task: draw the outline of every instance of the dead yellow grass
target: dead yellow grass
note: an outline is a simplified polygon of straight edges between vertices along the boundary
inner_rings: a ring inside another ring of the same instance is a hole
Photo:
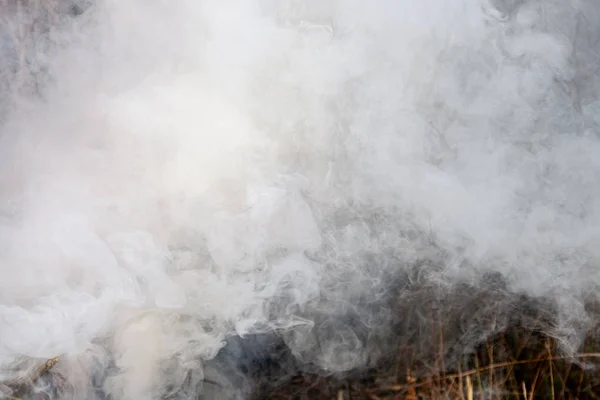
[[[390,370],[370,370],[359,378],[341,380],[330,377],[306,376],[297,377],[285,384],[272,390],[258,391],[254,399],[291,399],[384,400],[454,399],[459,400],[486,399],[519,399],[523,400],[544,399],[595,399],[600,397],[600,374],[596,367],[600,362],[600,352],[583,352],[569,356],[561,354],[555,340],[540,333],[518,328],[492,338],[474,353],[466,354],[454,368],[445,365],[442,359],[432,361],[430,373],[422,371],[418,375],[406,370],[406,376],[394,378],[396,382],[390,384]],[[584,348],[600,348],[595,338],[589,337]],[[399,356],[410,357],[404,348]],[[469,363],[473,368],[462,369]],[[495,358],[502,353],[502,358]]]

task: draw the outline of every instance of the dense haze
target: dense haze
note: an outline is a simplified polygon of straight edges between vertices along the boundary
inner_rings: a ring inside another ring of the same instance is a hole
[[[94,368],[112,371],[100,386],[115,399],[157,399],[182,385],[186,376],[202,381],[203,364],[235,337],[278,332],[301,365],[337,373],[369,365],[386,351],[385,337],[393,334],[389,320],[401,325],[415,316],[402,303],[423,287],[449,319],[482,309],[519,315],[522,296],[534,299],[551,320],[543,328],[563,341],[565,351],[574,351],[594,320],[584,306],[600,295],[600,5],[597,1],[527,0],[370,0],[100,0],[76,6],[60,3],[50,9],[4,5],[0,33],[2,121],[0,136],[0,364],[7,372],[24,360],[64,355],[58,366],[76,384],[76,399],[103,398],[92,390],[88,375]],[[454,342],[465,351],[487,335],[504,328],[502,317],[489,327],[476,318],[463,322]],[[488,285],[491,278],[498,296],[468,288]],[[415,335],[411,339],[426,345],[432,338]]]

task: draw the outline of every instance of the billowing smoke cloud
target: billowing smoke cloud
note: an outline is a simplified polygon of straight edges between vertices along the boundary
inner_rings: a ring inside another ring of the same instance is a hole
[[[504,329],[509,317],[527,314],[522,298],[531,299],[538,312],[550,314],[542,329],[564,341],[565,350],[576,349],[594,318],[584,306],[600,294],[600,137],[600,8],[596,1],[522,0],[371,0],[202,0],[101,0],[86,4],[5,3],[0,35],[3,114],[0,142],[0,364],[7,372],[24,360],[64,355],[58,365],[76,388],[75,399],[101,398],[107,392],[115,399],[159,399],[186,387],[199,388],[208,362],[228,343],[257,334],[278,333],[300,365],[338,373],[373,364],[390,348],[392,334],[426,347],[431,338],[408,333],[418,324],[427,299],[437,299],[439,315],[459,323],[456,332],[447,331],[448,348],[464,351],[489,334]],[[93,370],[106,373],[98,385]]]

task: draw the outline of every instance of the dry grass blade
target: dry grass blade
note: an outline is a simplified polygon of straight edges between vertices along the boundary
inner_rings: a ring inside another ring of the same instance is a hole
[[[448,380],[477,374],[491,370],[510,367],[517,365],[538,363],[548,361],[575,359],[594,358],[600,358],[600,353],[580,353],[571,357],[567,356],[560,356],[544,357],[527,360],[508,361],[508,362],[497,363],[484,366],[459,373],[445,375],[444,378]],[[393,385],[385,387],[385,390],[394,391],[405,390],[409,388],[416,388],[421,387],[429,383],[431,378],[427,380],[419,382]]]
[[[59,360],[59,357],[55,357],[46,361],[43,365],[36,369],[33,374],[29,377],[30,381],[30,382],[34,383],[35,382],[53,367],[54,367]]]
[[[20,389],[25,386],[34,384],[46,373],[55,366],[58,361],[59,361],[59,357],[55,357],[46,361],[46,362],[39,367],[35,369],[30,373],[18,378],[11,380],[2,382],[2,384],[14,390]]]
[[[468,376],[466,377],[467,395],[467,399],[469,400],[473,400],[473,387],[472,382],[470,376]]]

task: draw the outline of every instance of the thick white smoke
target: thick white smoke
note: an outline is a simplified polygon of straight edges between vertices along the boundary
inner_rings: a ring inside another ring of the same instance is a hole
[[[491,273],[504,283],[501,304],[522,294],[546,301],[556,311],[548,332],[562,338],[567,349],[577,347],[591,320],[584,303],[598,299],[600,279],[600,79],[600,7],[595,1],[523,0],[502,1],[438,0],[225,0],[97,0],[70,17],[64,4],[57,6],[54,20],[29,51],[15,44],[32,38],[22,31],[42,12],[34,7],[6,7],[1,35],[5,116],[0,129],[0,365],[8,369],[24,358],[64,356],[59,365],[76,387],[75,399],[96,398],[87,374],[97,368],[114,371],[101,384],[115,399],[159,399],[191,379],[202,380],[203,362],[212,359],[231,337],[279,331],[297,359],[337,373],[367,365],[383,351],[375,333],[388,318],[411,320],[383,303],[395,293],[424,286],[444,302],[448,313],[477,298],[451,295],[464,284],[476,287]],[[10,71],[24,62],[38,69],[34,77]],[[38,97],[22,89],[43,78]],[[464,331],[493,332],[470,323]],[[481,308],[497,306],[481,299]]]

